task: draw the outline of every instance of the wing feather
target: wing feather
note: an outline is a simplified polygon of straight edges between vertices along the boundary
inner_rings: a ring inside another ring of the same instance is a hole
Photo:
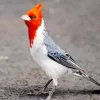
[[[76,64],[74,59],[68,54],[63,55],[63,54],[56,52],[48,52],[48,57],[60,64],[68,68],[75,69],[79,70],[80,68],[80,66],[79,68],[77,64]]]
[[[43,34],[45,38],[44,39],[44,43],[47,50],[47,56],[51,59],[64,66],[68,68],[75,69],[76,70],[80,70],[81,68],[77,65],[75,61],[70,55],[65,53],[65,51],[64,51],[57,45],[55,43],[51,38],[45,28],[44,30],[45,32]]]

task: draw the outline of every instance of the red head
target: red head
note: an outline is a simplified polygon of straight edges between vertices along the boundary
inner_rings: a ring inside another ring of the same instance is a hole
[[[32,47],[33,41],[36,35],[36,32],[38,28],[41,24],[42,20],[42,12],[41,7],[42,9],[42,4],[39,4],[37,5],[33,8],[26,12],[25,15],[24,15],[21,17],[25,22],[28,28],[29,37],[30,43],[30,47]]]

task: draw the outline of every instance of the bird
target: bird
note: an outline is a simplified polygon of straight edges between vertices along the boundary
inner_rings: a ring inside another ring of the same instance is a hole
[[[53,82],[53,84],[52,88],[47,97],[46,100],[50,100],[58,84],[58,79],[62,78],[60,77],[66,74],[65,73],[80,77],[85,78],[90,81],[94,83],[99,86],[100,86],[100,83],[95,80],[91,77],[86,74],[86,73],[77,63],[72,57],[69,53],[67,53],[57,45],[51,37],[49,33],[46,29],[44,22],[42,11],[42,7],[43,5],[41,2],[34,7],[29,10],[23,15],[21,17],[24,21],[28,29],[29,44],[30,52],[31,55],[33,59],[41,68],[46,74],[50,79],[44,86],[40,91],[39,93],[40,93],[44,92],[48,85],[52,82]]]

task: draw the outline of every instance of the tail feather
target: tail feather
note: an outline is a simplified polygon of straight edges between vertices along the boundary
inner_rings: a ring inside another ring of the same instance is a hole
[[[85,74],[85,71],[83,74],[83,78],[84,77],[88,80],[97,85],[100,86],[100,83],[96,81],[96,80],[89,76]]]
[[[93,79],[92,77],[88,76],[87,79],[93,83],[99,86],[100,86],[100,83]]]
[[[83,77],[95,84],[99,86],[100,86],[100,83],[96,81],[96,80],[91,77],[87,75],[86,74],[83,70],[80,70],[74,73],[74,75],[81,77]]]

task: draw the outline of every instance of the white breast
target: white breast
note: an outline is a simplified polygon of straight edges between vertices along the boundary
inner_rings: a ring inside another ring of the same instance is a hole
[[[44,43],[43,42],[45,37],[44,36],[42,33],[44,29],[44,23],[42,19],[42,23],[37,32],[36,37],[33,42],[33,45],[31,49],[30,47],[30,52],[32,56],[32,57],[37,63],[46,73],[49,77],[53,78],[54,81],[55,79],[55,83],[57,86],[57,81],[56,80],[63,74],[67,71],[69,72],[69,69],[68,69],[62,65],[54,61],[47,56],[47,50]]]

